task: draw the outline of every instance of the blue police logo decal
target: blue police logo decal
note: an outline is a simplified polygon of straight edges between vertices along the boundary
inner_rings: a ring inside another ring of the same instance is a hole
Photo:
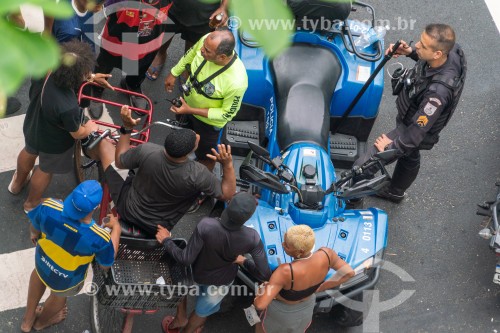
[[[214,94],[215,90],[215,86],[210,82],[206,84],[202,87],[203,91],[206,95],[211,96]]]

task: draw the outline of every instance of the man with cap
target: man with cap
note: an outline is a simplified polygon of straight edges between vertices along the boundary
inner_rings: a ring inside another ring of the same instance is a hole
[[[216,152],[214,148],[208,158],[221,163],[223,172],[222,181],[200,163],[190,160],[187,156],[198,148],[199,136],[190,129],[173,130],[167,135],[163,146],[152,143],[144,143],[130,150],[130,136],[132,129],[141,120],[131,118],[131,110],[125,104],[120,111],[123,124],[120,138],[115,148],[110,142],[103,141],[89,154],[94,158],[100,159],[102,167],[105,171],[105,179],[110,189],[110,193],[121,219],[141,229],[146,233],[154,237],[158,224],[171,230],[188,209],[201,192],[224,201],[230,200],[236,191],[236,180],[233,166],[230,146],[219,145]],[[135,175],[128,175],[131,169],[136,169]],[[141,231],[134,228],[133,233],[137,235]]]
[[[257,202],[254,197],[245,191],[235,195],[223,212],[220,219],[206,217],[200,221],[184,249],[178,248],[171,239],[172,235],[168,230],[160,226],[156,235],[157,240],[166,247],[167,251],[176,261],[187,266],[192,265],[194,281],[199,285],[194,312],[188,318],[186,309],[187,299],[183,299],[177,310],[176,317],[166,316],[162,323],[163,332],[175,332],[183,326],[183,332],[193,332],[203,326],[208,316],[217,312],[229,286],[233,283],[238,271],[238,263],[261,281],[267,281],[271,274],[268,264],[263,244],[257,231],[243,225],[256,211]],[[245,254],[251,254],[252,260],[241,256]]]
[[[96,224],[92,218],[93,212],[98,208],[102,198],[102,189],[100,184],[94,180],[82,182],[63,202],[58,199],[48,198],[28,213],[31,223],[31,240],[36,245],[35,260],[35,268],[31,275],[29,284],[27,306],[21,326],[22,332],[29,332],[33,329],[40,330],[64,320],[67,314],[66,297],[77,295],[83,287],[89,264],[95,259],[103,267],[110,267],[113,263],[118,248],[121,229],[116,218],[110,215],[110,221],[105,226],[111,229],[110,233]],[[42,307],[37,306],[47,287],[52,291]]]

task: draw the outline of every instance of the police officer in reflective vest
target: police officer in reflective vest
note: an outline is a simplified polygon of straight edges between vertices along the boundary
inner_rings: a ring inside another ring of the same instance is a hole
[[[398,96],[396,102],[398,112],[395,129],[377,138],[373,146],[355,162],[355,165],[361,165],[377,152],[389,149],[396,149],[400,152],[390,185],[376,195],[399,204],[404,199],[406,191],[417,177],[420,166],[420,150],[429,150],[439,141],[439,134],[449,121],[458,103],[462,92],[466,74],[466,61],[461,47],[455,43],[455,32],[450,26],[443,24],[429,24],[421,34],[420,41],[415,44],[415,50],[403,40],[394,57],[404,55],[417,61],[415,67],[409,70],[396,70],[392,78],[393,94]],[[393,48],[392,43],[386,53]]]

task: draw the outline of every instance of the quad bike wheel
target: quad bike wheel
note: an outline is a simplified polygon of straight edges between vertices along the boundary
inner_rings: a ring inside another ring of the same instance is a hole
[[[103,172],[99,162],[95,161],[88,157],[83,153],[81,140],[76,140],[74,147],[74,166],[75,178],[78,184],[84,181],[89,180],[96,180],[101,181]]]
[[[363,310],[367,310],[371,304],[372,299],[368,297],[368,293],[363,292],[351,298],[351,300],[345,303],[334,306],[330,312],[330,314],[333,318],[333,321],[338,325],[344,327],[353,327],[362,325],[364,320],[364,311],[355,310],[349,305],[353,303],[363,302]]]

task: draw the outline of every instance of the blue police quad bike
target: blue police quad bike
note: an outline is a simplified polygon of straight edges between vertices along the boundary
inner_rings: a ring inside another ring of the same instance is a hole
[[[362,323],[364,314],[345,304],[361,299],[363,290],[374,288],[379,278],[382,260],[387,243],[388,219],[386,212],[376,208],[354,210],[346,208],[346,201],[373,194],[389,184],[391,178],[383,166],[396,157],[393,151],[380,152],[364,165],[352,168],[352,164],[365,150],[366,142],[377,115],[383,89],[383,75],[377,75],[398,47],[398,42],[390,54],[383,57],[383,41],[378,41],[363,50],[357,48],[354,41],[371,26],[347,19],[350,10],[368,8],[372,15],[372,26],[376,20],[373,8],[365,3],[342,3],[348,7],[347,13],[328,31],[295,31],[291,47],[273,60],[268,59],[252,36],[242,31],[233,31],[237,37],[236,50],[246,67],[249,78],[249,87],[237,116],[227,124],[221,136],[221,142],[231,145],[239,189],[258,194],[258,209],[246,225],[258,231],[264,244],[271,270],[292,260],[282,249],[283,235],[290,226],[303,223],[314,229],[316,237],[316,249],[324,246],[334,249],[340,257],[352,266],[356,275],[337,289],[317,293],[316,312],[331,312],[338,324],[345,326],[356,326]],[[353,186],[352,178],[377,165],[380,171],[374,178],[358,181]],[[257,280],[242,268],[237,275],[251,289]],[[331,269],[327,279],[335,273]]]

